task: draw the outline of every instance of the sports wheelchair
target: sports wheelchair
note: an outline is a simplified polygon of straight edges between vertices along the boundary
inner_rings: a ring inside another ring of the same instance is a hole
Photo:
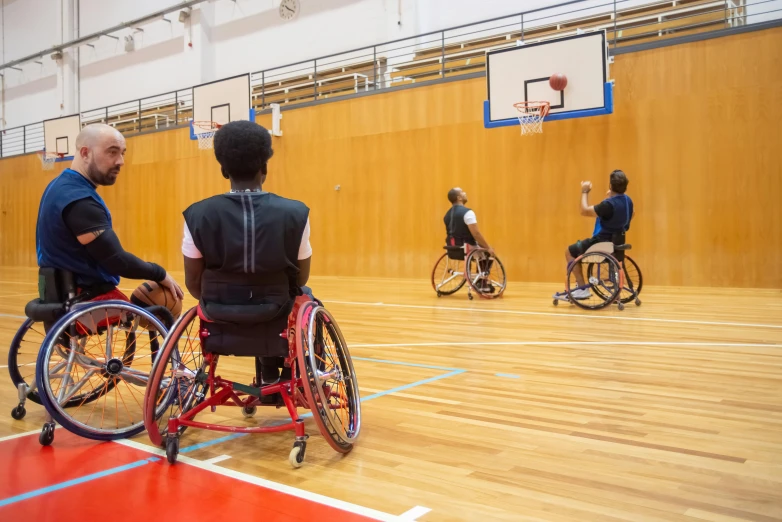
[[[634,300],[637,306],[641,306],[640,294],[643,283],[642,273],[637,264],[625,253],[632,248],[629,244],[617,244],[607,241],[594,244],[585,253],[574,260],[568,267],[566,279],[566,295],[562,297],[554,296],[553,303],[556,307],[560,300],[572,303],[584,309],[597,310],[615,303],[621,312],[626,304]],[[581,269],[579,263],[586,268],[585,284],[579,288],[575,274],[575,270]],[[574,297],[573,292],[577,290],[589,290],[589,297]]]
[[[165,447],[168,463],[176,463],[182,433],[189,427],[236,433],[265,433],[293,430],[296,437],[288,460],[294,468],[300,467],[304,459],[307,441],[303,418],[297,412],[298,407],[309,408],[319,430],[331,447],[339,453],[348,453],[359,435],[361,420],[359,389],[352,361],[340,329],[331,314],[318,302],[306,295],[297,297],[287,319],[287,329],[281,333],[266,332],[286,339],[287,349],[282,374],[276,383],[264,384],[258,369],[258,359],[254,346],[250,318],[222,317],[217,322],[214,314],[207,318],[200,306],[192,308],[180,317],[163,344],[160,355],[153,368],[151,379],[144,398],[144,421],[152,444]],[[237,406],[245,418],[253,417],[259,405],[285,407],[290,415],[290,422],[260,427],[229,426],[195,421],[195,416],[209,407],[213,413],[217,406]],[[249,386],[222,378],[217,372],[218,361],[223,355],[256,356],[256,377]]]
[[[9,352],[8,363],[10,376],[19,394],[19,403],[12,411],[12,418],[19,420],[26,415],[26,400],[44,405],[48,415],[38,440],[43,445],[50,445],[54,438],[55,421],[75,434],[96,440],[111,440],[135,435],[144,429],[140,402],[154,357],[173,318],[167,309],[155,306],[145,310],[130,303],[125,296],[111,285],[101,285],[86,289],[77,289],[72,273],[42,266],[39,272],[39,298],[28,303],[25,309],[26,320],[13,338]]]
[[[431,277],[432,285],[438,297],[455,293],[467,283],[468,287],[468,299],[473,300],[473,291],[483,298],[492,299],[500,297],[506,289],[507,281],[504,267],[498,257],[490,253],[485,249],[465,244],[461,246],[451,246],[447,245],[443,247],[446,251],[438,260],[433,269]]]

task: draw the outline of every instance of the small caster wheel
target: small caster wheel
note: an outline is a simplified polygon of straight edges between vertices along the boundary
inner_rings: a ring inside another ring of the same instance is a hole
[[[41,432],[39,436],[39,443],[43,446],[49,446],[53,442],[54,436],[54,423],[46,423],[42,428]]]
[[[472,293],[468,294],[468,298],[469,300],[473,300],[474,299],[472,294],[470,294]]]
[[[297,469],[301,467],[303,463],[306,449],[306,442],[300,441],[296,441],[289,455],[289,461],[293,468]]]
[[[618,309],[621,311],[623,311],[625,307],[623,303],[621,302],[619,302],[618,305]]]
[[[252,418],[255,414],[257,410],[257,406],[251,406],[249,407],[243,407],[242,409],[242,413],[245,418]]]
[[[558,306],[559,300],[557,299],[553,299],[553,304],[554,306]]]
[[[11,414],[12,418],[16,420],[20,420],[24,418],[26,414],[26,409],[20,404],[12,410]]]
[[[638,298],[636,298],[635,302],[636,306],[640,306],[641,304],[641,300]]]
[[[170,464],[174,464],[176,462],[179,450],[179,437],[171,436],[166,439],[166,453],[167,459]]]
[[[436,293],[438,298],[440,298],[442,295],[443,294],[439,291],[437,291],[437,293]]]

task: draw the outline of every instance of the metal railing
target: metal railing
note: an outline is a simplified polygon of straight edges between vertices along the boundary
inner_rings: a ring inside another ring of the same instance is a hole
[[[251,73],[251,103],[254,110],[264,110],[273,102],[285,106],[341,97],[347,95],[484,72],[487,51],[589,31],[605,30],[611,50],[633,45],[654,42],[673,37],[703,33],[750,24],[762,18],[782,18],[782,1],[776,0],[574,0],[513,15],[428,33]],[[82,126],[92,123],[108,123],[126,135],[186,125],[193,116],[193,88],[181,90],[81,112]],[[40,151],[44,147],[43,121],[0,131],[0,158]]]

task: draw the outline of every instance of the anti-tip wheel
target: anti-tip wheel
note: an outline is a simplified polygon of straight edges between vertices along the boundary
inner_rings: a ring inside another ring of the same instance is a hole
[[[306,446],[302,443],[296,442],[289,455],[289,461],[292,467],[296,469],[300,468],[303,464],[305,451]]]
[[[166,443],[166,455],[167,459],[170,464],[174,464],[176,462],[179,450],[179,437],[174,436],[167,438]]]
[[[47,422],[42,428],[41,432],[39,436],[39,443],[43,446],[49,446],[53,442],[54,436],[54,425]]]
[[[469,292],[468,297],[469,300],[473,300],[474,299],[472,294],[470,293]]]
[[[12,410],[11,414],[12,418],[16,420],[20,420],[24,418],[26,414],[26,409],[20,404]]]
[[[641,300],[638,298],[636,298],[635,302],[636,306],[640,306],[641,304]]]
[[[557,299],[553,299],[553,304],[554,306],[558,306],[558,304],[559,300]]]
[[[257,410],[257,406],[252,406],[250,407],[243,407],[242,409],[242,413],[245,418],[252,418],[255,414]]]
[[[618,309],[621,311],[623,311],[625,307],[623,303],[621,302],[619,302],[618,305]]]

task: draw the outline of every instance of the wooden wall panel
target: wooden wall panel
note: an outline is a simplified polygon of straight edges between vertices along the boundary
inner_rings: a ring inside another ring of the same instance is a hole
[[[590,201],[596,203],[607,188],[607,174],[615,168],[625,169],[631,181],[629,191],[636,204],[636,217],[629,237],[648,283],[667,285],[782,287],[782,214],[777,208],[782,192],[782,28],[617,56],[612,68],[617,105],[612,116],[547,123],[542,136],[521,138],[518,127],[487,130],[481,124],[485,79],[475,79],[382,94],[285,112],[283,138],[276,138],[267,189],[305,201],[312,209],[313,272],[320,275],[427,278],[444,236],[442,217],[449,206],[444,194],[455,184],[467,190],[483,231],[502,258],[512,281],[558,281],[563,278],[565,245],[591,234],[593,222],[578,215],[579,181],[590,178],[596,186]],[[102,190],[114,216],[118,232],[128,250],[174,269],[180,269],[181,210],[194,201],[228,188],[211,153],[198,151],[182,129],[129,138],[127,164],[116,186]],[[34,265],[34,223],[40,194],[52,175],[43,173],[34,155],[0,160],[1,241],[0,265]],[[270,116],[263,115],[257,121],[270,127]]]

